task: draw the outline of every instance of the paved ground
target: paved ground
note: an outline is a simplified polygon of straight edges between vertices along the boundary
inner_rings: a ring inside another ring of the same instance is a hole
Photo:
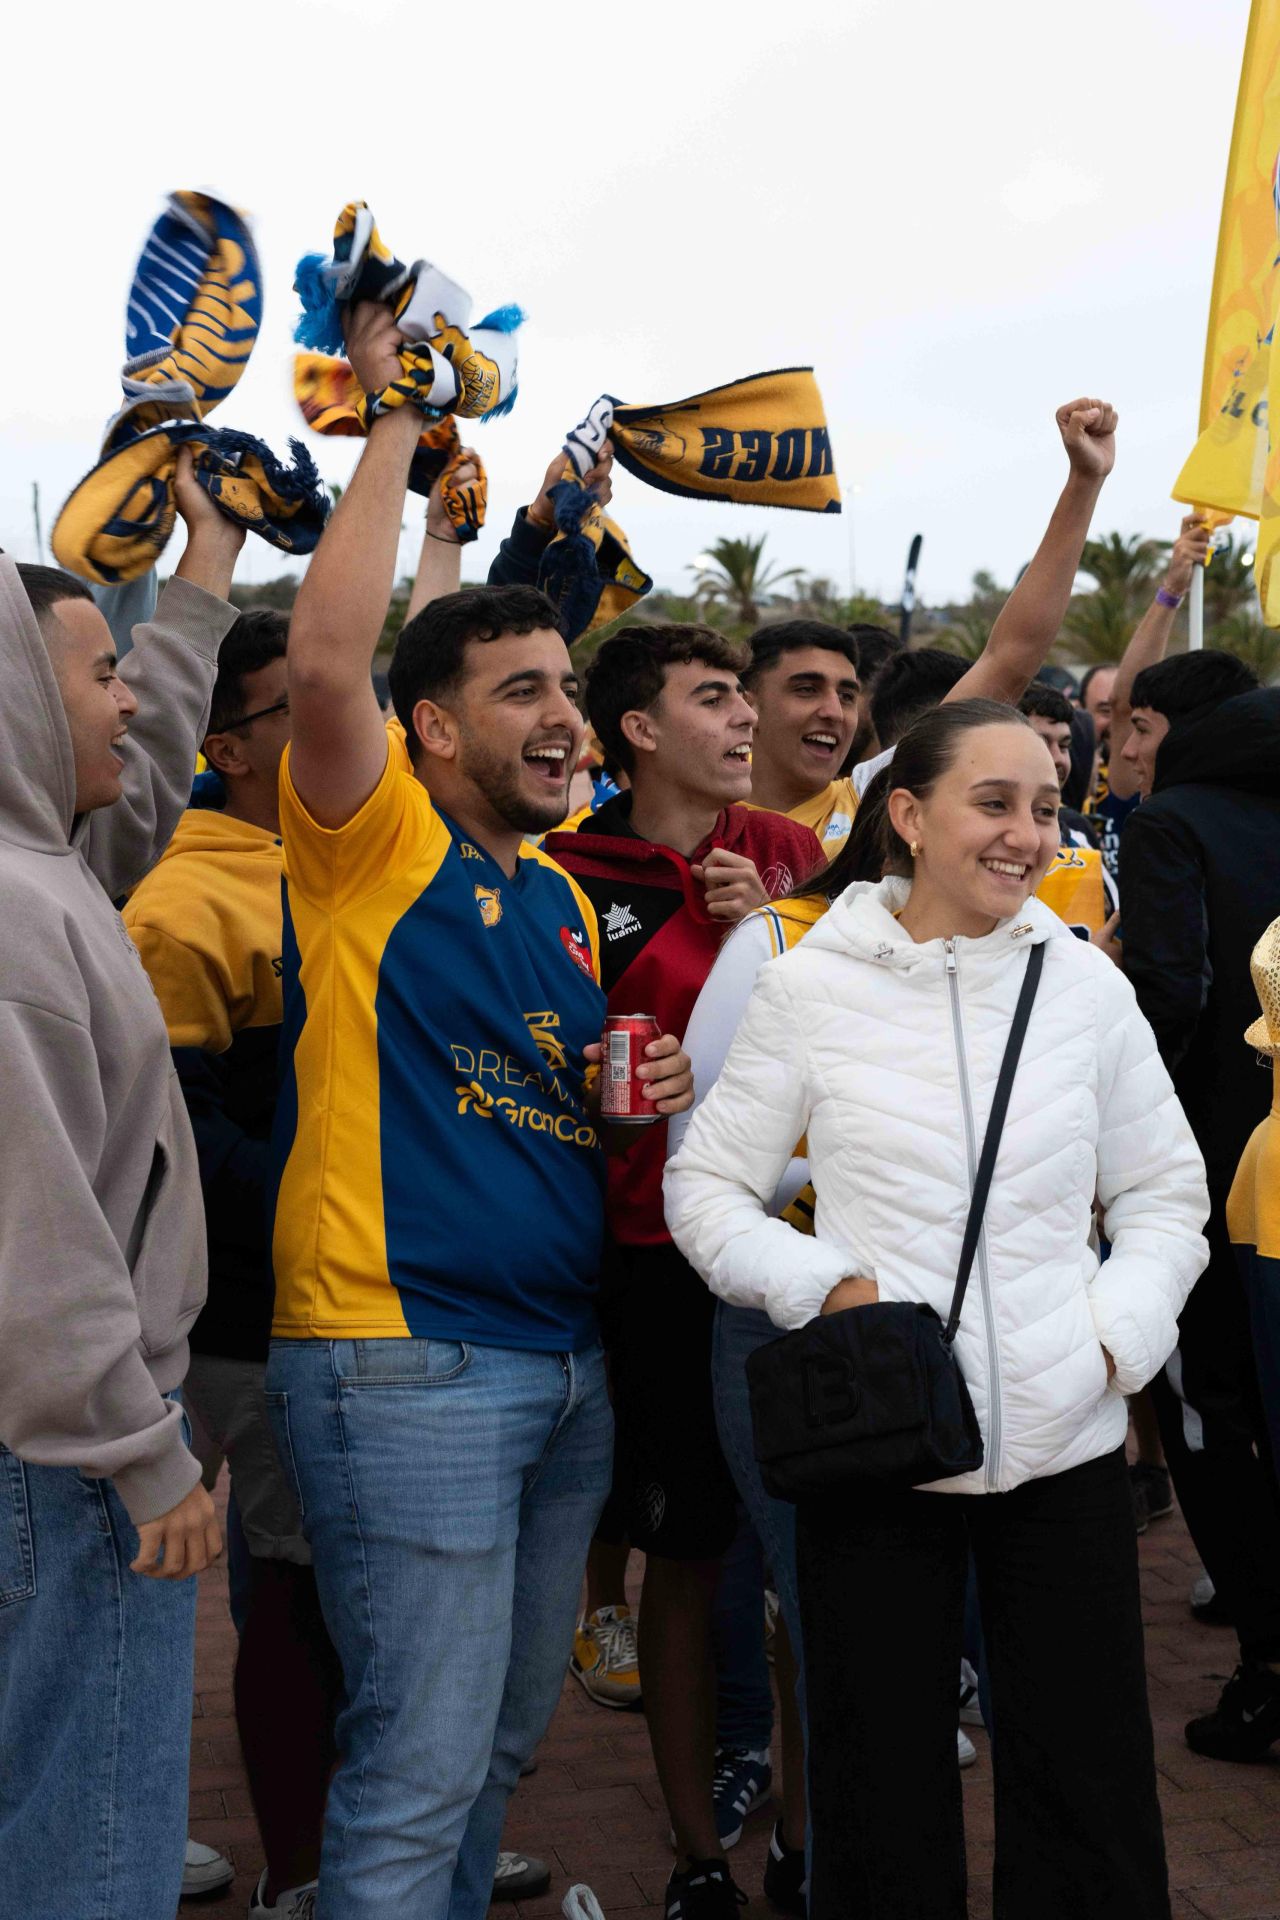
[[[1245,1768],[1199,1759],[1186,1749],[1180,1733],[1185,1719],[1211,1706],[1234,1663],[1234,1636],[1195,1624],[1187,1609],[1188,1588],[1199,1569],[1194,1552],[1177,1516],[1154,1524],[1140,1544],[1152,1705],[1176,1915],[1184,1920],[1280,1920],[1280,1761]],[[507,1844],[539,1853],[553,1865],[553,1892],[545,1899],[494,1912],[536,1917],[556,1915],[568,1886],[582,1880],[593,1886],[609,1920],[659,1906],[671,1862],[643,1719],[595,1708],[575,1684],[567,1680],[561,1704],[539,1756],[539,1771],[521,1785],[508,1821]],[[220,1567],[202,1578],[192,1763],[191,1832],[233,1858],[238,1876],[232,1892],[203,1906],[208,1916],[243,1915],[262,1863],[231,1715],[230,1678],[235,1639],[226,1612],[225,1574]],[[989,1915],[992,1826],[991,1779],[982,1735],[979,1762],[964,1775],[970,1853],[971,1915]],[[745,1920],[769,1913],[759,1891],[770,1822],[764,1812],[752,1821],[733,1857],[734,1873],[752,1896]],[[1064,1660],[1088,1660],[1087,1647],[1063,1647]]]

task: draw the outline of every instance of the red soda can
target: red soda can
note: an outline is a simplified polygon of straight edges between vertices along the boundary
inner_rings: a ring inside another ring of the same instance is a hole
[[[667,1117],[655,1111],[654,1103],[642,1092],[645,1083],[638,1078],[636,1070],[644,1060],[647,1045],[661,1036],[656,1017],[650,1014],[611,1014],[607,1015],[602,1040],[601,1116],[615,1124],[640,1126],[654,1123]]]

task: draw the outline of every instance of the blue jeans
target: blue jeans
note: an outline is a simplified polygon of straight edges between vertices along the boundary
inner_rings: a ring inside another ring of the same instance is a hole
[[[765,1647],[764,1595],[765,1579],[764,1559],[759,1539],[750,1517],[741,1509],[738,1533],[720,1567],[712,1623],[717,1695],[716,1747],[755,1751],[769,1748],[773,1724],[773,1699]]]
[[[796,1567],[796,1522],[794,1505],[769,1497],[761,1479],[754,1450],[746,1369],[748,1355],[781,1335],[765,1313],[721,1304],[717,1306],[713,1339],[712,1372],[717,1425],[722,1449],[739,1493],[760,1540],[787,1627],[798,1670],[797,1696],[802,1718],[805,1710],[803,1685],[802,1646]]]
[[[796,1510],[792,1504],[772,1498],[765,1490],[755,1456],[746,1365],[750,1353],[780,1336],[780,1331],[763,1312],[717,1303],[712,1350],[712,1377],[718,1432],[726,1461],[763,1549],[786,1625],[796,1671],[795,1700],[805,1736],[807,1766],[808,1722],[796,1555]],[[806,1885],[812,1873],[812,1829],[806,1839]]]
[[[342,1662],[348,1704],[338,1719],[339,1763],[326,1808],[318,1920],[380,1920],[388,1913],[412,1913],[415,1920],[484,1920],[507,1802],[559,1699],[572,1640],[587,1549],[612,1478],[612,1419],[600,1349],[572,1355],[523,1352],[417,1338],[354,1341],[272,1341],[266,1393],[281,1456],[294,1477],[326,1623]]]
[[[137,1534],[110,1480],[83,1477],[76,1469],[25,1464],[0,1444],[0,1908],[30,1920],[173,1920],[181,1890],[186,1835],[197,1582],[156,1580],[128,1570],[138,1551]]]

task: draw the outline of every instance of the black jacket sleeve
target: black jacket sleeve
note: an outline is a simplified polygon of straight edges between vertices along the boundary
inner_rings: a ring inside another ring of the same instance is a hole
[[[529,522],[526,509],[522,507],[517,511],[510,533],[502,542],[488,572],[488,585],[537,585],[542,556],[553,535],[553,530],[545,530]]]
[[[269,1142],[246,1131],[228,1111],[225,1056],[214,1055],[197,1048],[173,1048],[172,1054],[194,1134],[207,1213],[219,1239],[243,1239],[245,1247],[259,1254],[264,1243],[270,1158]]]
[[[1208,953],[1204,871],[1195,839],[1176,816],[1166,813],[1156,800],[1139,807],[1126,822],[1120,841],[1121,931],[1125,972],[1134,988],[1141,1011],[1152,1026],[1165,1067],[1173,1073],[1188,1049],[1205,1005],[1212,976]]]

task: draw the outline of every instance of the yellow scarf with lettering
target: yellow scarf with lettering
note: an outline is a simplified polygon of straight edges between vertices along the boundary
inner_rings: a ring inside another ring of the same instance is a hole
[[[812,368],[800,367],[753,375],[673,403],[634,406],[605,395],[592,412],[604,407],[610,415],[606,428],[621,466],[646,483],[682,497],[790,508],[813,512],[840,512],[840,498],[823,404]]]

